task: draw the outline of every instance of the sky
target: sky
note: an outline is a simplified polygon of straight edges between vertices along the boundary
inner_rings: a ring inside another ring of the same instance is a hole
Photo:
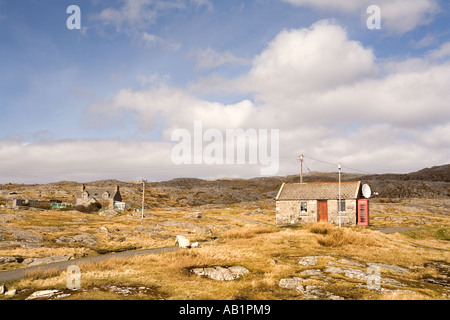
[[[270,175],[299,174],[298,156],[304,155],[304,171],[337,171],[337,164],[342,163],[343,172],[362,173],[406,173],[450,162],[450,2],[441,0],[256,0],[250,1],[228,0],[0,0],[0,183],[45,183],[65,180],[83,182],[106,179],[160,181],[180,177],[211,178],[249,178]],[[226,135],[241,130],[249,134],[246,145],[240,145]],[[68,22],[80,21],[80,29],[68,28]],[[239,161],[237,154],[241,151],[248,154],[244,161]],[[67,10],[70,5],[78,5],[79,13]],[[184,156],[185,162],[177,161],[175,151]],[[372,5],[379,7],[379,13],[366,10]],[[256,161],[250,159],[252,150],[256,150]],[[372,27],[378,20],[379,28]]]

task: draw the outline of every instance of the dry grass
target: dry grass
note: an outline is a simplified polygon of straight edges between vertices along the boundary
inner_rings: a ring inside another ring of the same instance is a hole
[[[221,236],[226,239],[238,239],[240,238],[245,239],[249,239],[254,237],[259,234],[270,233],[280,231],[274,227],[264,226],[244,226],[246,227],[232,229],[227,231],[223,233],[222,234]]]
[[[319,222],[315,223],[312,223],[308,225],[308,228],[312,233],[325,235],[329,233],[329,232],[333,230],[333,225],[332,225],[328,223]]]
[[[318,239],[318,243],[323,246],[328,247],[341,247],[347,245],[352,245],[365,247],[366,246],[375,244],[375,240],[368,235],[353,231],[355,230],[344,228],[334,228],[327,232],[327,233],[322,239]]]

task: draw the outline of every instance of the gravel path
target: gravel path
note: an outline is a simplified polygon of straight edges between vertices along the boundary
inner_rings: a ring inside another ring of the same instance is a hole
[[[144,255],[153,254],[172,251],[180,249],[177,247],[169,247],[165,248],[159,248],[143,250],[121,252],[97,256],[71,260],[43,265],[7,271],[0,272],[0,283],[17,280],[25,277],[28,272],[32,272],[37,270],[41,270],[43,271],[51,269],[53,270],[55,269],[61,272],[67,270],[67,267],[71,265],[76,265],[82,263],[90,263],[95,262],[102,261],[113,258],[125,258],[132,257],[140,255]]]

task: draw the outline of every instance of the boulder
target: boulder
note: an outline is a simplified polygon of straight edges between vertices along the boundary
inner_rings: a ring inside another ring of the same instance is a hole
[[[186,229],[191,229],[193,232],[198,233],[204,234],[208,235],[213,233],[210,229],[203,227],[191,222],[173,221],[165,221],[158,224],[157,227],[176,227]]]
[[[98,213],[100,216],[109,217],[114,217],[120,214],[120,213],[116,211],[113,209],[108,209],[101,211]]]
[[[301,257],[299,261],[299,264],[305,266],[315,266],[317,264],[318,256],[304,256],[306,257]]]
[[[104,226],[98,228],[98,232],[108,233],[112,233],[114,231],[111,231],[108,227]]]
[[[49,256],[51,257],[37,258],[30,258],[24,259],[22,263],[30,267],[35,266],[53,263],[67,261],[71,259],[71,257],[65,256]]]
[[[1,264],[14,263],[19,263],[19,262],[21,259],[17,257],[0,257],[0,266]]]
[[[189,213],[184,216],[187,218],[191,218],[198,219],[202,218],[203,213],[201,212],[195,212],[193,213]]]
[[[69,244],[77,242],[88,246],[98,246],[98,241],[96,237],[90,234],[78,234],[80,235],[76,235],[71,238],[70,237],[62,236],[57,239],[56,240],[57,243]]]
[[[20,229],[16,229],[12,234],[12,237],[17,241],[29,243],[39,243],[43,241],[43,237],[33,232],[28,231]]]
[[[175,245],[177,245],[181,248],[190,248],[191,246],[190,240],[185,237],[180,235],[178,235],[176,236]]]
[[[76,242],[84,244],[90,246],[98,246],[98,242],[97,238],[93,235],[89,234],[81,234],[73,237],[73,240]]]
[[[206,267],[194,268],[190,271],[198,275],[208,277],[208,278],[220,281],[229,281],[238,279],[245,274],[249,273],[249,270],[242,266],[223,267],[221,266],[215,266],[211,267]]]
[[[6,286],[4,285],[0,285],[0,295],[1,295],[7,292],[8,290]]]
[[[11,289],[4,293],[5,296],[13,297],[16,293],[17,292],[16,289]]]
[[[302,293],[306,299],[313,299],[315,300],[323,298],[325,294],[321,287],[317,285],[302,285],[303,279],[299,277],[293,277],[289,278],[284,278],[279,281],[279,286],[283,288],[292,290],[296,290]],[[333,294],[327,292],[326,294],[329,299],[337,300],[341,300],[342,298],[337,296],[331,295]]]
[[[279,283],[279,286],[286,289],[295,289],[299,291],[303,290],[303,288],[301,284],[302,282],[302,278],[296,277],[292,277],[290,278],[282,278]]]
[[[57,290],[41,290],[35,292],[25,299],[26,300],[45,299],[61,299],[70,296],[70,294],[65,294],[61,291]]]

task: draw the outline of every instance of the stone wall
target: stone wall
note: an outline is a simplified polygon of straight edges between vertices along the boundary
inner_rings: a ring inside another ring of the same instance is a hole
[[[277,201],[276,206],[276,225],[293,225],[317,222],[317,200],[311,200],[307,201],[307,212],[300,212],[300,205],[301,201],[297,200],[291,201]]]
[[[341,225],[357,225],[356,209],[357,211],[357,200],[345,200],[345,212],[341,212],[340,217],[341,215]],[[328,200],[328,222],[338,225],[339,223],[338,204],[338,200]]]
[[[300,200],[289,200],[291,201],[283,200],[284,201],[279,200],[276,204],[276,224],[281,226],[284,225],[294,225],[317,222],[318,221],[317,204],[317,200],[307,200],[307,212],[300,212]],[[356,215],[357,205],[356,206],[357,200],[345,200],[345,212],[341,212],[341,225],[356,225],[357,221]],[[328,200],[328,222],[335,224],[339,224],[338,205],[338,200]]]

